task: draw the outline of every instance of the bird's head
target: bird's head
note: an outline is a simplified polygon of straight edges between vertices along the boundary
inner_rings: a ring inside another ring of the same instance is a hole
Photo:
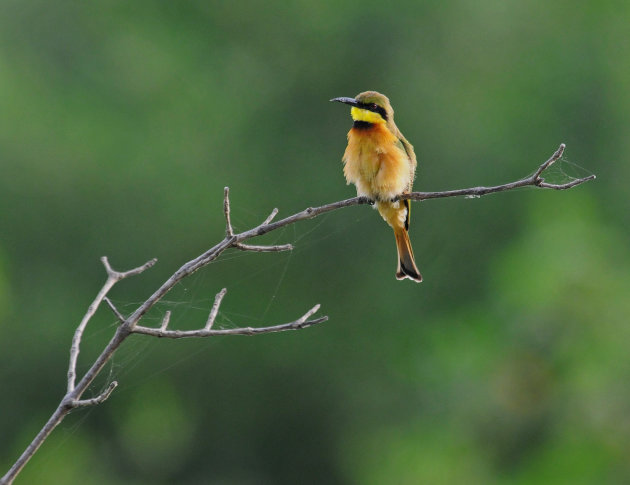
[[[384,95],[375,91],[367,91],[358,94],[355,98],[342,97],[330,99],[333,101],[344,103],[352,106],[351,111],[351,115],[354,121],[373,123],[381,123],[385,124],[389,122],[393,122],[393,118],[394,112],[388,98]]]

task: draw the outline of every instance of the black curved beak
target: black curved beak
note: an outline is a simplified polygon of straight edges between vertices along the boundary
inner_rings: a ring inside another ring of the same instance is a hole
[[[329,101],[334,102],[338,102],[346,104],[353,106],[357,106],[360,104],[359,103],[356,99],[347,97],[337,97],[339,98],[334,98]]]

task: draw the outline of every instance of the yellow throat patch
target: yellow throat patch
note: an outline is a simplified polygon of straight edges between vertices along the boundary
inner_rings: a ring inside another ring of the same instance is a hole
[[[386,122],[379,113],[374,112],[356,107],[351,107],[351,115],[354,121],[361,121],[371,123],[386,123]]]

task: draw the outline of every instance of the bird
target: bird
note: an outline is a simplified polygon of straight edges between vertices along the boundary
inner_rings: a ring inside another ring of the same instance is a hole
[[[413,147],[402,134],[394,122],[394,111],[387,96],[375,91],[364,91],[353,97],[339,97],[329,100],[351,106],[352,127],[347,135],[348,143],[343,156],[343,171],[347,184],[355,184],[359,197],[365,197],[379,212],[382,217],[393,229],[397,247],[398,263],[395,277],[399,280],[409,279],[415,282],[422,282],[422,277],[416,265],[408,232],[410,215],[410,200],[397,200],[398,196],[411,192],[417,165],[416,155]]]

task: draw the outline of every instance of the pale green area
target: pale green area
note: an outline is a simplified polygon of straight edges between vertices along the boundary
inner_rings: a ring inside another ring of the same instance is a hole
[[[472,200],[446,199],[413,204],[411,235],[424,284],[395,281],[395,247],[391,232],[370,207],[353,207],[270,234],[263,241],[295,244],[293,254],[228,254],[175,289],[145,322],[156,325],[165,309],[173,310],[172,325],[181,329],[202,327],[216,291],[228,287],[218,326],[283,324],[320,302],[330,322],[301,332],[197,341],[167,341],[137,337],[129,340],[86,397],[96,395],[114,377],[121,384],[105,405],[73,413],[43,446],[16,484],[526,484],[622,484],[630,482],[630,207],[627,187],[630,180],[630,2],[576,2],[428,2],[312,1],[282,2],[58,2],[3,0],[0,4],[0,463],[3,472],[29,442],[62,398],[71,334],[105,278],[98,258],[106,253],[115,268],[126,269],[158,256],[157,267],[116,287],[110,295],[127,314],[181,264],[223,238],[222,191],[231,186],[234,225],[241,230],[258,223],[276,206],[283,215],[355,195],[343,180],[340,160],[351,121],[347,108],[327,100],[373,88],[390,95],[400,129],[415,146],[420,164],[416,189],[437,190],[509,182],[534,171],[563,141],[569,148],[551,176],[552,182],[597,173],[598,180],[564,193],[527,189]],[[83,372],[111,336],[116,321],[105,308],[91,321],[79,361]]]

